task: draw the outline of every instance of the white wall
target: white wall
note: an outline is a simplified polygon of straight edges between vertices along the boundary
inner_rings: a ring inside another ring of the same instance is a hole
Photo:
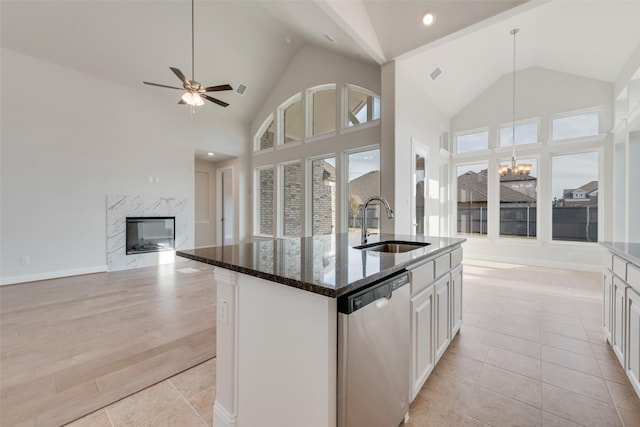
[[[395,227],[395,233],[410,234],[413,230],[413,214],[411,210],[411,199],[414,193],[412,170],[412,144],[419,144],[427,148],[428,152],[427,166],[428,194],[428,201],[425,208],[427,220],[426,231],[428,235],[440,235],[439,219],[440,215],[439,172],[441,165],[448,163],[448,156],[440,154],[440,136],[449,129],[449,120],[428,97],[427,95],[416,90],[419,86],[415,84],[408,69],[399,61],[396,68],[395,88],[396,92],[395,115],[395,197],[394,206],[396,214]]]
[[[194,146],[205,146],[215,140],[222,151],[243,151],[246,146],[246,130],[235,124],[221,124],[206,114],[191,114],[181,106],[159,103],[156,98],[141,89],[111,83],[2,48],[1,203],[1,283],[18,282],[104,270],[106,262],[106,194],[188,197],[192,212],[194,184]],[[189,219],[189,245],[193,245],[193,213]],[[21,256],[31,256],[31,265],[21,265]],[[153,183],[148,183],[147,176],[155,177]]]
[[[600,240],[610,240],[613,236],[613,212],[612,208],[613,192],[612,166],[613,160],[612,137],[608,134],[613,124],[613,84],[605,82],[539,68],[530,68],[517,73],[517,93],[516,120],[521,120],[540,117],[539,134],[540,145],[535,147],[517,147],[516,152],[519,158],[539,155],[538,174],[538,239],[534,241],[506,238],[500,240],[496,229],[489,226],[489,237],[470,237],[465,247],[465,255],[470,257],[549,266],[597,270],[601,268],[605,251],[599,245],[551,241],[551,171],[549,157],[552,153],[569,152],[575,149],[592,149],[600,152],[600,202],[599,223]],[[511,75],[504,75],[451,119],[451,137],[455,139],[455,132],[490,126],[489,136],[490,146],[497,140],[497,128],[512,121],[512,84]],[[602,135],[578,146],[572,142],[549,143],[549,122],[553,114],[599,106],[603,108]],[[488,150],[483,153],[454,155],[454,161],[467,162],[488,161],[490,165],[497,165],[498,161],[510,158],[510,148]],[[489,198],[497,197],[498,179],[489,179]],[[455,167],[451,170],[452,192],[455,196]],[[497,217],[498,211],[495,205],[493,211],[489,207],[489,216]],[[457,227],[454,220],[451,227]]]

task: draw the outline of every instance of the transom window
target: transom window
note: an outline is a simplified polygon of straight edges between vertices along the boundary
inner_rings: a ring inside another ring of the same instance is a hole
[[[281,137],[280,142],[282,144],[288,144],[294,142],[301,141],[303,132],[302,109],[301,95],[298,94],[286,102],[280,109],[280,121],[281,119],[280,133]]]
[[[463,153],[484,150],[488,149],[488,130],[481,131],[472,133],[458,134],[456,137],[456,153]]]
[[[600,131],[600,111],[594,111],[575,115],[560,117],[553,119],[551,124],[552,130],[552,140],[556,141],[573,138],[592,136],[598,135]]]
[[[346,114],[347,112],[346,123],[347,127],[353,126],[374,120],[380,119],[380,98],[374,94],[365,89],[350,85],[347,85],[347,103]]]
[[[515,125],[515,145],[538,143],[538,125],[537,121]],[[514,127],[511,125],[501,127],[499,136],[500,142],[499,147],[512,146],[513,142]]]
[[[309,136],[313,136],[334,131],[336,130],[336,92],[335,85],[328,85],[315,88],[309,90],[308,96],[311,100],[311,122],[309,128],[311,131]]]
[[[256,151],[268,149],[274,147],[275,143],[275,122],[272,115],[270,115],[261,128],[254,142],[254,148]]]

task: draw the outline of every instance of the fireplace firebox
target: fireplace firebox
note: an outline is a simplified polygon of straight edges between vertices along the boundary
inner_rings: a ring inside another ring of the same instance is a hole
[[[175,250],[175,217],[126,217],[126,255],[153,252]]]

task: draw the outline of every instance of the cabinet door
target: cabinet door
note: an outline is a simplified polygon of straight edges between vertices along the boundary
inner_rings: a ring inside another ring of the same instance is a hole
[[[628,341],[627,374],[638,395],[640,395],[640,294],[628,287],[627,292],[628,325]]]
[[[605,336],[609,343],[612,343],[612,314],[613,310],[612,304],[614,300],[613,297],[613,285],[612,281],[613,277],[611,270],[605,269],[603,277],[603,327]]]
[[[411,400],[413,400],[424,384],[427,378],[434,366],[434,359],[435,355],[433,343],[434,299],[434,286],[432,285],[425,289],[411,300],[411,306],[412,320],[411,324],[412,336],[412,358],[411,375],[412,381]]]
[[[451,322],[452,328],[450,337],[452,337],[459,331],[462,321],[462,264],[451,270],[451,306],[452,318]]]
[[[446,274],[434,284],[435,288],[435,314],[436,362],[438,361],[446,349],[450,341],[450,300],[450,274]]]
[[[613,280],[613,296],[614,300],[612,304],[613,311],[612,314],[612,346],[616,355],[623,367],[626,367],[624,356],[625,347],[624,342],[625,332],[624,328],[625,322],[625,307],[626,283],[614,275]]]

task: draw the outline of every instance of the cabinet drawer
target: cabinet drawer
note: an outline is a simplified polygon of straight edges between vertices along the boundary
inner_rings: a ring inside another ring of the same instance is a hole
[[[410,269],[411,273],[411,290],[410,288],[411,295],[415,295],[422,290],[432,283],[435,277],[434,274],[434,261],[432,260]]]
[[[435,259],[435,277],[437,278],[443,275],[449,271],[451,266],[450,257],[450,253],[441,256]]]
[[[613,273],[624,280],[626,280],[627,264],[623,259],[617,256],[613,256]]]
[[[462,263],[462,257],[463,255],[462,248],[454,249],[451,253],[451,268],[452,268]]]
[[[631,264],[627,265],[627,283],[635,289],[635,291],[640,293],[640,268],[637,267]]]

